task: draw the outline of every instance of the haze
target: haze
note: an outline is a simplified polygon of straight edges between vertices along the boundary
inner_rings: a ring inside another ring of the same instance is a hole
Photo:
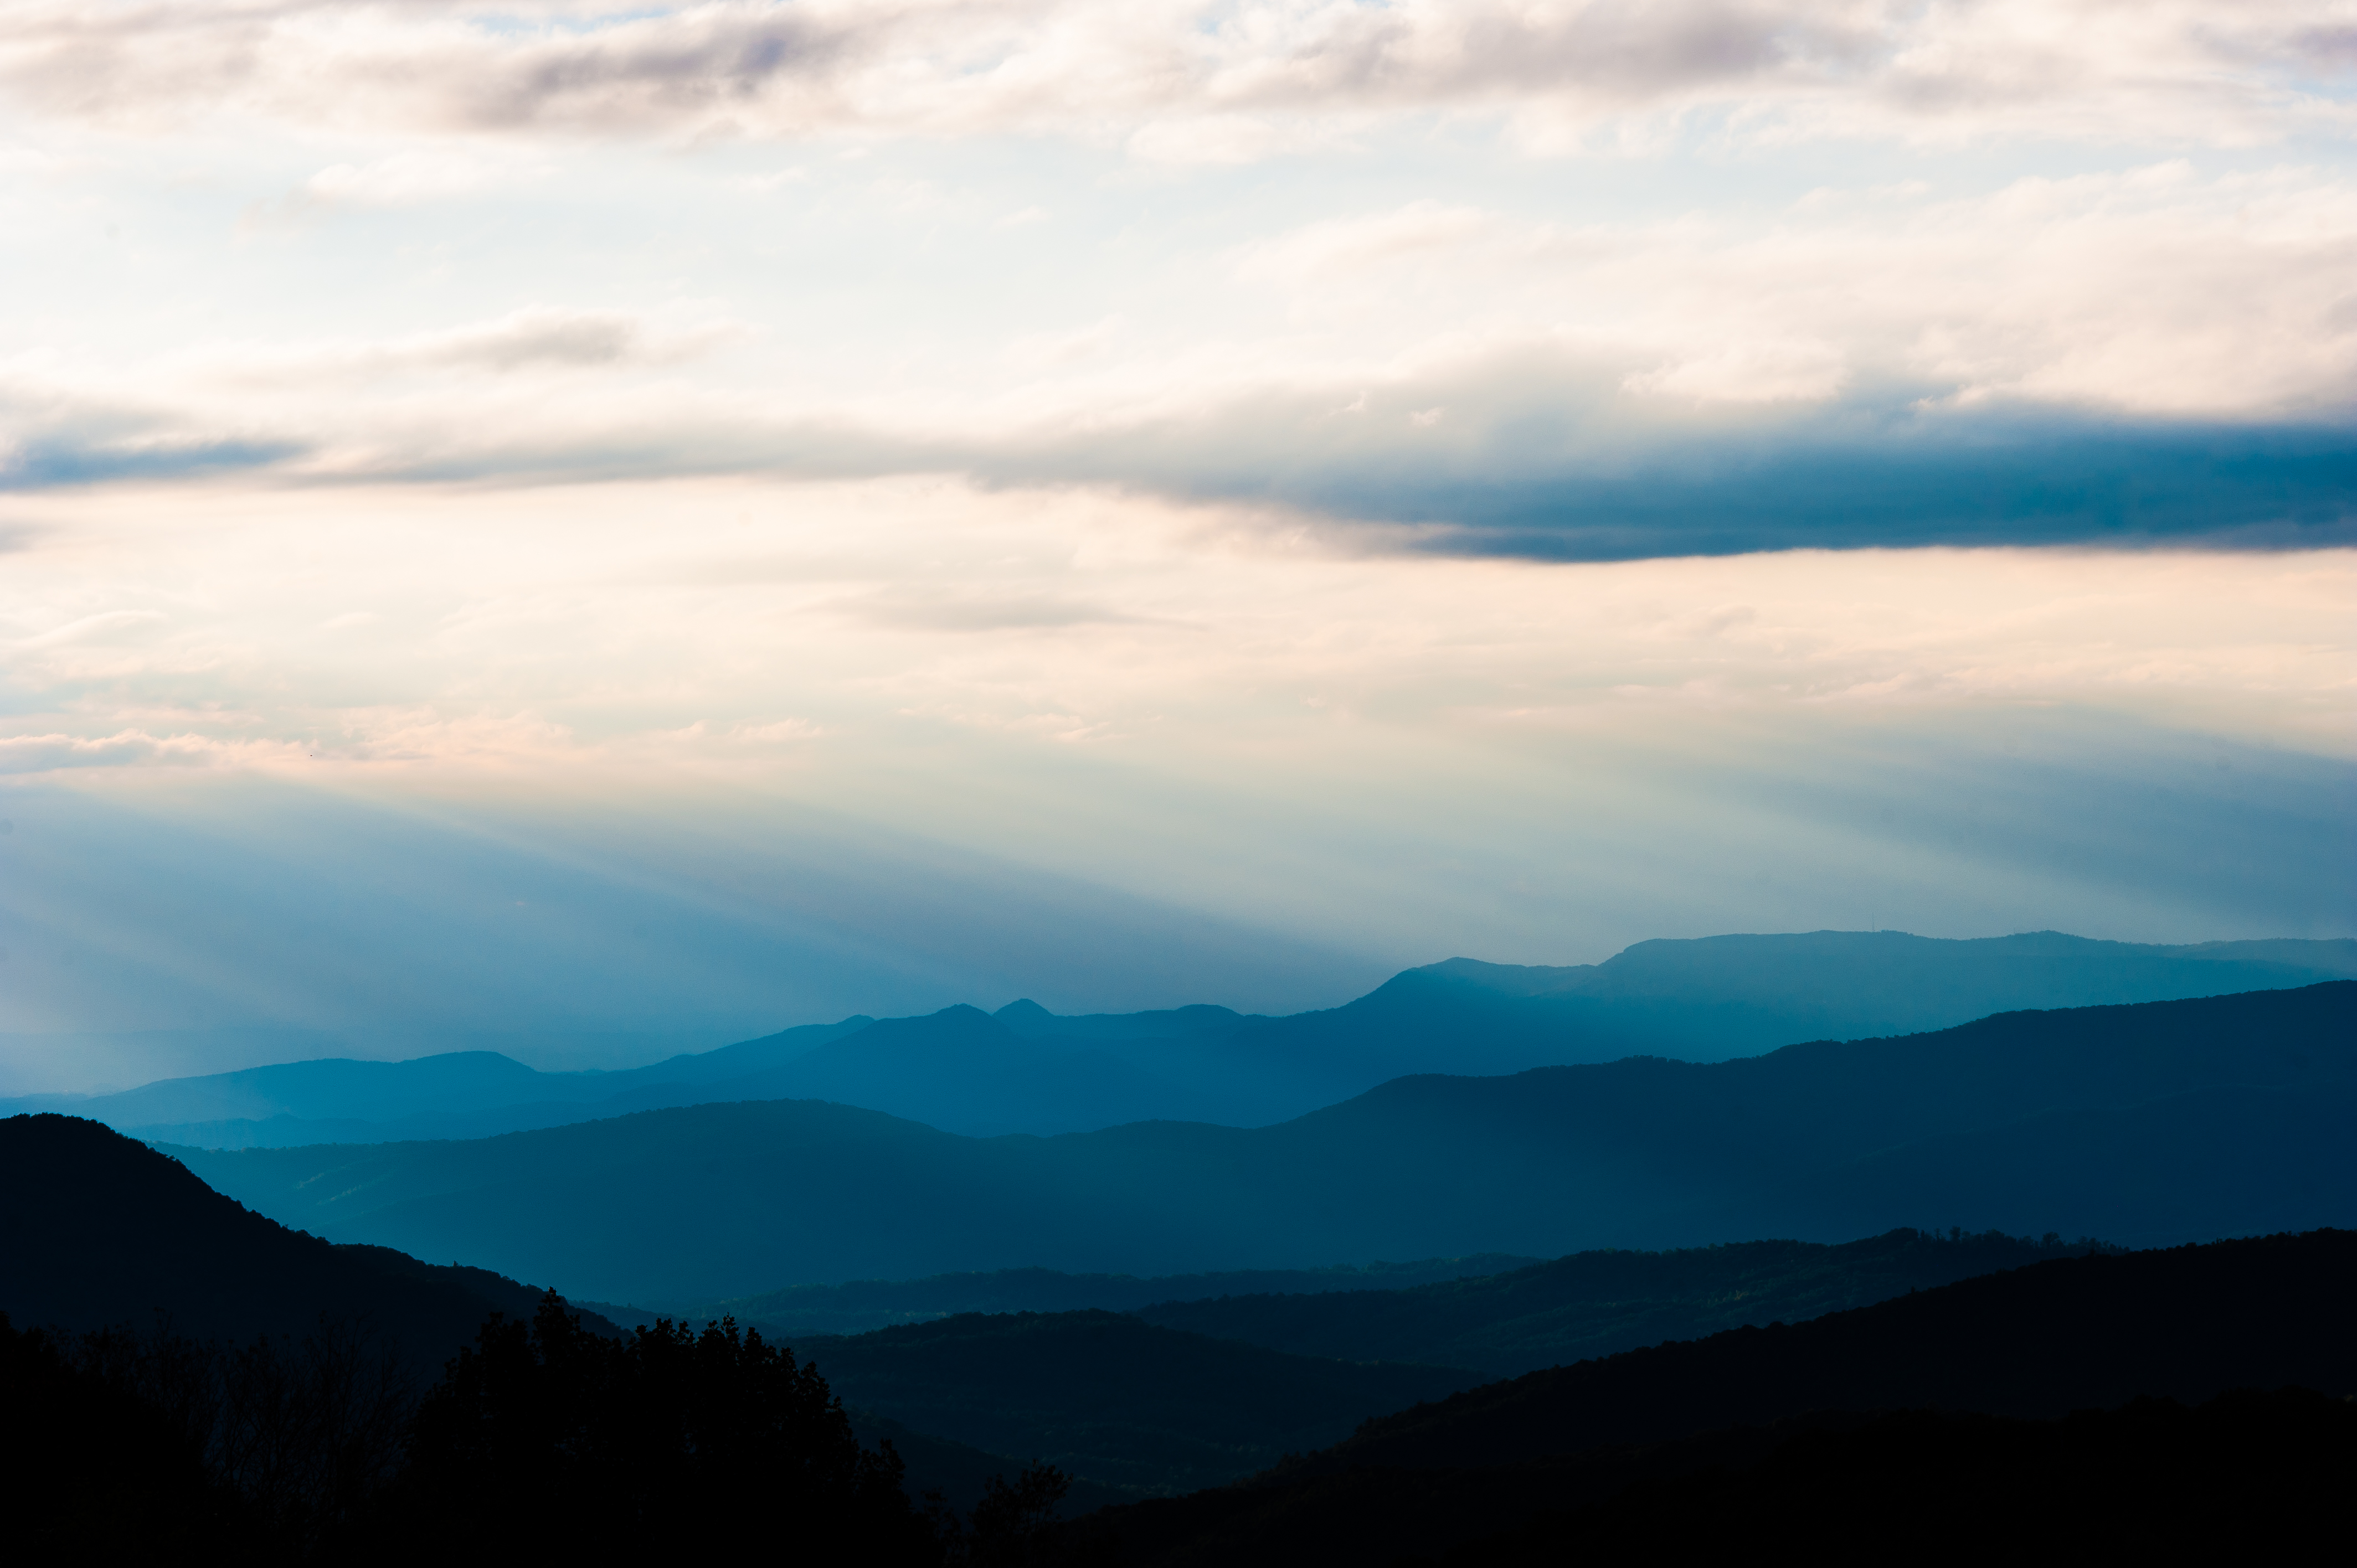
[[[81,1090],[339,1049],[396,1057],[490,1040],[543,1067],[624,1066],[812,1021],[1033,998],[1059,1012],[1328,1006],[1433,960],[1589,963],[1644,938],[1827,928],[1972,937],[2037,929],[2160,943],[2352,934],[2357,360],[2356,8],[2347,5],[70,5],[0,4],[0,1092]]]

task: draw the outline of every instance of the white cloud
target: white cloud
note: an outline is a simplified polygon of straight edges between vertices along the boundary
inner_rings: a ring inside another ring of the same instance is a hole
[[[1237,274],[1245,280],[1295,285],[1326,284],[1340,274],[1433,252],[1459,251],[1468,241],[1497,230],[1501,218],[1478,209],[1419,199],[1392,212],[1312,223],[1246,247],[1234,258]]]
[[[27,650],[48,649],[96,639],[135,628],[151,627],[167,621],[168,618],[159,612],[149,610],[114,610],[82,616],[44,632],[16,640],[15,647]]]
[[[171,767],[205,767],[231,758],[253,761],[283,759],[294,753],[292,743],[238,746],[195,735],[154,736],[141,730],[126,729],[104,736],[81,736],[61,733],[0,736],[0,776],[31,774],[71,769]]]
[[[414,149],[360,164],[338,163],[320,169],[298,186],[291,200],[295,205],[344,208],[397,208],[474,193],[504,182],[503,172],[482,158]]]

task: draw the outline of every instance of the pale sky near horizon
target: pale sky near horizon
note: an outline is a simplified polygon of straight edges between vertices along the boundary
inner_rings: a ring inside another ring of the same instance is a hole
[[[685,6],[0,2],[0,1036],[274,1026],[398,1036],[401,1053],[473,1032],[653,1031],[721,1040],[813,1018],[1034,996],[1059,1011],[1211,1001],[1266,1011],[1333,1004],[1413,961],[1592,961],[1644,937],[1830,927],[1973,936],[2045,927],[2138,941],[2357,934],[2357,4],[1658,2],[1248,4],[823,0]],[[0,1064],[0,1093],[95,1081],[32,1046]]]

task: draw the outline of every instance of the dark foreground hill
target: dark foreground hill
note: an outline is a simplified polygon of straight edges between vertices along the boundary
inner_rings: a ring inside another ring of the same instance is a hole
[[[1510,1538],[1549,1513],[1604,1502],[1634,1483],[1757,1466],[1799,1432],[1851,1430],[1867,1412],[1926,1410],[2040,1421],[2150,1397],[2200,1403],[2233,1389],[2308,1388],[2338,1401],[2357,1390],[2357,1233],[2328,1231],[2055,1262],[1971,1280],[1798,1325],[1743,1329],[1538,1372],[1371,1423],[1347,1442],[1236,1487],[1105,1511],[1092,1523],[1135,1563],[1359,1563],[1448,1551],[1507,1533],[1492,1555],[1521,1550]],[[1792,1460],[1821,1492],[1836,1488],[1822,1452]],[[1943,1484],[1936,1494],[1971,1511],[1977,1496]],[[2107,1499],[2089,1488],[2086,1506],[2110,1510]]]
[[[1746,1466],[1719,1440],[1720,1464],[1695,1466],[1692,1443],[1669,1445],[1638,1462],[1661,1472],[1591,1506],[1544,1512],[1519,1530],[1459,1546],[1442,1559],[1451,1568],[1536,1568],[1574,1560],[1750,1560],[1763,1555],[1835,1563],[1888,1563],[1894,1541],[1916,1540],[1910,1557],[1980,1563],[2036,1555],[2050,1561],[2287,1561],[2340,1532],[2357,1477],[2357,1404],[2299,1389],[2228,1392],[2195,1409],[2173,1401],[2145,1401],[2050,1422],[1896,1412],[1846,1430],[1802,1431]],[[1937,1516],[1937,1548],[1922,1541],[1927,1498],[1970,1499]]]
[[[400,1348],[414,1370],[430,1370],[473,1338],[490,1312],[529,1318],[542,1294],[482,1268],[431,1265],[380,1246],[338,1245],[286,1229],[213,1191],[180,1164],[93,1122],[53,1114],[0,1120],[0,1310],[21,1327],[53,1326],[76,1332],[121,1325],[145,1332],[162,1322],[178,1334],[200,1339],[311,1335],[327,1320],[367,1325]]]
[[[1210,1299],[1168,1300],[1134,1310],[1146,1322],[1314,1357],[1471,1367],[1493,1376],[1508,1376],[1677,1339],[1697,1338],[1740,1326],[1795,1322],[1983,1274],[2103,1249],[2093,1243],[2013,1238],[1998,1233],[1945,1238],[1906,1229],[1838,1246],[1774,1240],[1660,1252],[1622,1250],[1584,1252],[1498,1274],[1400,1289],[1307,1294],[1225,1294]]]
[[[847,1403],[932,1435],[1020,1461],[1038,1458],[1088,1480],[1144,1492],[1178,1492],[1226,1483],[1276,1464],[1283,1456],[1338,1443],[1366,1421],[1475,1386],[1481,1374],[1456,1369],[1307,1358],[1154,1326],[1125,1315],[1091,1311],[1058,1314],[970,1315],[851,1337],[810,1338],[795,1346]]]
[[[2292,991],[1995,1017],[1937,1034],[1792,1047],[1710,1066],[1645,1058],[1486,1079],[1413,1077],[1278,1127],[1247,1130],[1155,1122],[1054,1138],[967,1139],[849,1107],[796,1101],[700,1106],[472,1142],[177,1154],[212,1186],[290,1225],[433,1257],[466,1257],[597,1300],[707,1300],[807,1283],[1028,1266],[1144,1274],[1497,1251],[1545,1256],[1605,1246],[1656,1248],[1767,1235],[1832,1242],[1903,1226],[2103,1237],[2136,1245],[2356,1222],[2357,982]]]
[[[2357,977],[2357,941],[2272,940],[2162,947],[2096,941],[2048,931],[1960,942],[1889,932],[1824,932],[1640,942],[1599,965],[1528,968],[1458,959],[1408,971],[1342,1007],[1272,1019],[1203,1004],[1137,1014],[1059,1016],[1028,1000],[986,1014],[964,1005],[914,1019],[850,1017],[623,1072],[543,1074],[491,1052],[456,1053],[398,1063],[318,1060],[158,1083],[66,1106],[0,1103],[5,1110],[67,1109],[150,1140],[212,1148],[474,1137],[717,1100],[821,1099],[874,1109],[959,1133],[1062,1133],[1158,1118],[1256,1127],[1302,1114],[1405,1074],[1496,1074],[1645,1054],[1712,1062],[1809,1039],[1881,1036],[1949,1027],[1988,1014],[2218,995]]]

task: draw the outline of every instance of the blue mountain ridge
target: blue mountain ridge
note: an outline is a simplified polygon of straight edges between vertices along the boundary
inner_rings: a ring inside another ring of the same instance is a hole
[[[989,1014],[961,1004],[919,1019],[851,1016],[620,1072],[544,1074],[492,1052],[451,1053],[393,1063],[327,1059],[164,1082],[81,1101],[0,1101],[0,1111],[53,1109],[90,1117],[151,1142],[222,1148],[482,1137],[694,1103],[811,1098],[867,1108],[966,1135],[1077,1133],[1145,1121],[1188,1121],[1243,1127],[1273,1125],[1415,1073],[1491,1076],[1646,1054],[1703,1063],[1757,1054],[1803,1039],[1883,1037],[1953,1026],[1996,1012],[2155,1001],[2299,986],[2357,974],[2357,940],[2264,940],[2166,947],[2099,941],[2049,932],[1958,941],[1889,932],[1817,932],[1640,942],[1599,965],[1556,967],[1496,965],[1461,958],[1404,972],[1369,994],[1338,1008],[1273,1018],[1202,1005],[1134,1014],[1060,1016],[1027,998]]]
[[[1910,1225],[2082,1235],[2147,1246],[2357,1220],[2357,1168],[2345,1130],[2357,1122],[2357,981],[2164,1003],[1999,1015],[1944,1031],[1893,1038],[1815,1042],[1709,1065],[1641,1057],[1491,1077],[1412,1075],[1282,1124],[1251,1130],[1164,1121],[1054,1136],[964,1137],[873,1112],[815,1101],[713,1103],[472,1141],[172,1153],[215,1187],[289,1225],[434,1257],[459,1256],[593,1300],[712,1300],[804,1284],[1023,1267],[1146,1275],[1495,1251],[1549,1257],[1596,1247],[1674,1247],[1769,1236],[1832,1241]]]

